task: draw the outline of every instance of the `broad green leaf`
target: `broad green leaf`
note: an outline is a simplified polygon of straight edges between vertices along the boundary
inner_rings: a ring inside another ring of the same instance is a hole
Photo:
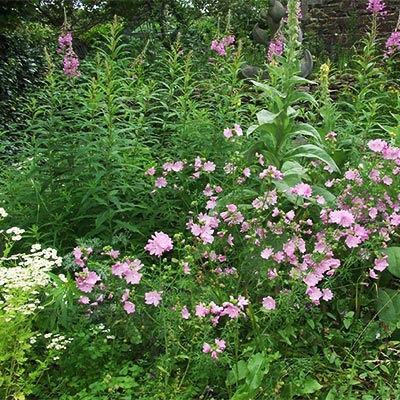
[[[381,249],[382,252],[388,256],[388,264],[389,264],[388,268],[389,272],[393,274],[395,277],[400,278],[400,247],[390,247],[385,249]]]
[[[267,110],[261,110],[256,114],[257,116],[258,121],[259,125],[272,123],[279,115],[279,113],[277,114],[271,112]]]
[[[305,123],[298,123],[297,125],[296,123],[294,134],[314,138],[318,143],[322,143],[321,137],[319,133],[312,125]]]
[[[327,204],[332,204],[336,203],[336,196],[335,196],[329,191],[325,188],[320,186],[316,186],[312,185],[313,195],[314,196],[318,195],[323,196]]]
[[[276,96],[281,98],[285,98],[286,96],[286,95],[275,88],[264,83],[259,82],[255,81],[250,81],[254,84],[253,85],[262,89],[271,97]]]
[[[293,103],[301,101],[310,103],[314,105],[317,105],[317,101],[316,100],[310,93],[304,92],[294,92],[289,98],[290,103],[293,104]]]
[[[266,360],[264,353],[256,353],[248,360],[247,367],[249,372],[246,378],[246,383],[251,391],[255,390],[261,385],[265,372],[263,368]]]
[[[334,171],[339,172],[340,171],[333,159],[329,155],[326,151],[319,147],[315,145],[311,144],[307,144],[305,145],[301,145],[296,148],[289,151],[285,154],[285,159],[303,158],[304,157],[309,158],[313,158],[318,159],[324,162],[331,167]]]
[[[281,172],[285,174],[296,174],[299,176],[306,176],[308,170],[299,163],[296,161],[285,161],[282,166],[281,168]]]
[[[320,390],[323,386],[315,379],[311,378],[307,378],[305,382],[303,382],[303,385],[301,389],[295,394],[300,395],[309,394],[314,393]]]
[[[389,324],[397,324],[400,318],[400,291],[384,288],[386,289],[378,289],[378,294],[376,302],[378,315],[381,320]]]

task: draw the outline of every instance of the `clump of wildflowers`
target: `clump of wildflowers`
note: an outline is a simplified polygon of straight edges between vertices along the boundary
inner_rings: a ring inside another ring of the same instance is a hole
[[[388,13],[384,9],[385,7],[385,3],[381,0],[369,0],[367,8],[367,12],[368,11],[374,16],[379,16],[377,15],[384,16]]]
[[[71,78],[75,77],[80,76],[79,65],[79,61],[78,57],[73,49],[72,43],[73,37],[72,39],[72,34],[69,32],[63,36],[61,35],[59,36],[58,41],[59,44],[58,53],[63,55],[64,65],[64,73]]]
[[[235,38],[231,35],[224,38],[220,41],[214,40],[211,43],[210,49],[215,51],[221,56],[226,56],[227,54],[226,48],[229,46],[233,47],[233,43],[235,42]]]
[[[270,41],[267,56],[268,62],[272,62],[275,58],[277,56],[282,56],[283,52],[283,36],[281,35]]]
[[[388,58],[388,56],[392,54],[396,51],[400,51],[400,31],[394,31],[387,40],[385,44],[386,51],[384,54],[384,58]]]
[[[218,355],[221,354],[226,347],[226,343],[223,339],[216,338],[214,342],[215,342],[215,345],[211,345],[207,343],[203,343],[203,353],[207,354],[211,352],[211,356],[214,360],[218,359]]]

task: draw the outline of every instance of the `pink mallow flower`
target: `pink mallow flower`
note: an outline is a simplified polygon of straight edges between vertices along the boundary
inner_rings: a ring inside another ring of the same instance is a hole
[[[311,197],[312,193],[312,189],[310,185],[304,183],[300,183],[290,189],[290,194],[294,194],[307,198]]]
[[[211,356],[214,360],[218,359],[218,354],[221,354],[226,347],[226,343],[225,341],[218,338],[216,338],[215,341],[215,345],[211,346],[210,344],[206,343],[203,344],[203,353],[207,354],[211,352]]]
[[[345,210],[336,210],[330,212],[329,219],[331,223],[335,223],[343,227],[350,227],[355,221],[355,219],[353,215],[349,211]]]
[[[388,258],[388,256],[386,255],[381,258],[378,258],[374,260],[374,270],[376,270],[380,272],[384,271],[388,266],[389,265],[387,260]]]
[[[129,314],[134,313],[136,309],[135,304],[129,301],[125,301],[123,307],[127,314]]]
[[[101,280],[100,279],[96,272],[92,271],[89,271],[88,268],[84,268],[82,273],[76,273],[76,281],[78,289],[85,293],[88,293],[92,292],[93,288],[97,281]]]
[[[153,305],[156,307],[158,306],[162,299],[162,298],[161,294],[164,292],[160,291],[161,292],[154,291],[150,291],[152,292],[145,293],[145,304],[152,305]]]
[[[165,252],[163,251],[169,251],[173,249],[173,242],[171,238],[166,234],[162,232],[155,232],[152,236],[152,238],[148,240],[148,242],[145,248],[151,255],[155,255],[159,257]]]
[[[263,298],[262,306],[267,310],[274,310],[276,307],[276,303],[274,299],[270,296],[266,296],[268,297]]]

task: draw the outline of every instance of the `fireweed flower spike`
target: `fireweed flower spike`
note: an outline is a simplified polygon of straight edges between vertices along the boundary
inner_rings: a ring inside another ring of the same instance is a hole
[[[379,16],[384,16],[388,13],[385,11],[384,12],[385,4],[385,3],[380,0],[369,0],[367,8],[367,12],[368,10],[372,15],[376,16],[381,15]]]
[[[59,47],[57,51],[58,53],[63,55],[64,61],[64,73],[71,78],[75,77],[80,76],[79,65],[79,61],[78,57],[74,51],[72,45],[72,35],[69,31],[65,36],[60,35],[58,39]]]

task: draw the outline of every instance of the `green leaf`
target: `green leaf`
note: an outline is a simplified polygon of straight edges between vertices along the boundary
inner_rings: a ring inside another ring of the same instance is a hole
[[[322,143],[321,137],[319,133],[314,127],[309,124],[305,123],[298,123],[295,127],[295,131],[293,132],[293,136],[297,136],[310,137],[314,138],[317,142],[318,143]]]
[[[286,95],[275,88],[266,84],[260,82],[254,81],[250,81],[254,84],[253,85],[262,89],[270,96],[268,97],[276,97],[285,98],[286,96]]]
[[[304,158],[302,157],[319,159],[331,167],[334,171],[339,172],[340,171],[333,159],[329,155],[326,151],[319,147],[315,145],[311,144],[307,144],[305,145],[301,145],[296,148],[289,151],[285,154],[285,158],[287,159]]]
[[[389,324],[395,324],[399,321],[400,317],[400,292],[392,289],[388,289],[378,289],[378,294],[376,302],[377,310],[378,315],[381,320]]]
[[[347,312],[343,320],[343,324],[346,329],[350,329],[349,328],[353,322],[354,314],[355,314],[354,311],[350,311],[348,312]]]
[[[309,394],[314,393],[320,390],[323,386],[315,379],[311,378],[307,378],[305,382],[303,382],[303,387],[295,394],[300,395]]]
[[[259,388],[263,379],[263,377],[266,372],[265,363],[266,359],[264,353],[256,353],[248,360],[247,366],[249,373],[246,378],[246,382],[251,392]]]
[[[278,117],[280,113],[275,114],[267,110],[261,110],[257,114],[256,113],[259,124],[259,125],[271,123]]]
[[[385,249],[381,249],[382,252],[388,256],[388,264],[389,264],[388,268],[389,272],[393,274],[395,277],[400,278],[400,247],[390,247]]]

